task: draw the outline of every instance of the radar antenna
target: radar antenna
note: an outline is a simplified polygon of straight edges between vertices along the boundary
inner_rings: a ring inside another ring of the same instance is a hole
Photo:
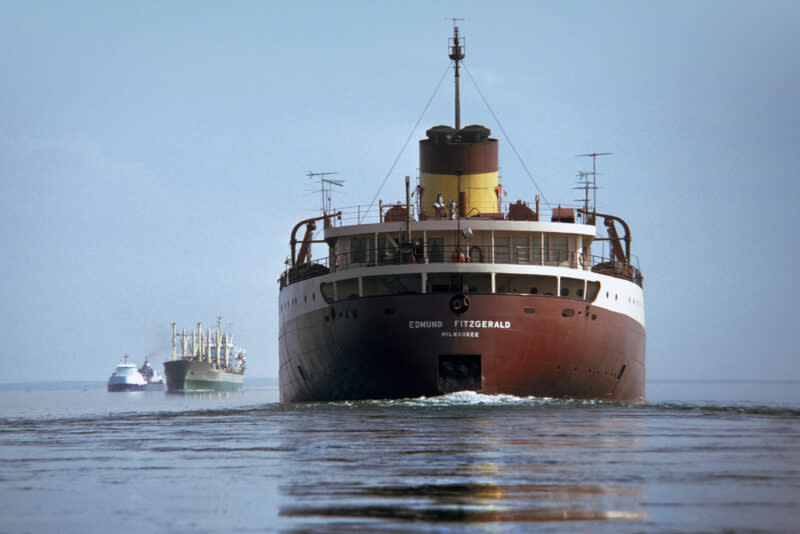
[[[593,222],[595,218],[597,207],[597,194],[596,177],[597,173],[596,168],[596,158],[599,156],[611,155],[613,153],[607,152],[603,153],[599,153],[593,152],[594,153],[589,153],[577,155],[576,157],[592,157],[593,163],[593,172],[592,170],[593,181],[592,185],[593,193],[592,221]]]
[[[329,214],[333,212],[331,195],[334,186],[342,187],[345,180],[336,180],[325,178],[328,175],[334,175],[338,172],[313,172],[309,171],[306,175],[310,180],[319,176],[320,190],[322,198],[322,207],[323,215],[327,216]]]
[[[465,47],[463,44],[465,39],[459,36],[459,29],[457,25],[457,21],[465,19],[462,18],[452,17],[454,32],[453,37],[449,39],[449,58],[455,62],[454,71],[455,69],[455,124],[456,134],[460,129],[460,94],[459,81],[460,77],[459,68],[459,62],[465,58]]]
[[[584,218],[588,219],[591,215],[589,209],[589,190],[596,188],[588,177],[590,176],[594,176],[594,172],[578,171],[577,179],[578,186],[573,188],[577,190],[584,190],[584,199],[575,199],[575,201],[583,201],[584,205]],[[590,221],[584,221],[587,223]]]

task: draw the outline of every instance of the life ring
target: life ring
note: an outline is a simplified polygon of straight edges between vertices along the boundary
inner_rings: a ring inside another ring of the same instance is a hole
[[[453,256],[453,262],[456,263],[466,263],[466,259],[464,253],[462,252],[455,252]]]

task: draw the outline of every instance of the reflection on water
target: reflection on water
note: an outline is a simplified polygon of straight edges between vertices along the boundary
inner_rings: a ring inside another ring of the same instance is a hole
[[[298,474],[280,488],[285,502],[280,509],[281,517],[314,519],[318,521],[379,519],[402,526],[405,522],[455,523],[459,524],[594,521],[647,521],[650,515],[640,507],[648,491],[642,480],[614,474],[614,464],[636,461],[641,447],[641,423],[628,415],[595,409],[588,418],[582,410],[597,403],[492,397],[466,392],[433,399],[319,404],[284,434],[284,447],[299,451],[286,470]],[[316,522],[305,526],[315,529],[333,529],[335,525]],[[575,404],[575,418],[564,417],[563,409]],[[336,420],[337,428],[326,426],[326,420]],[[310,454],[316,455],[319,464],[310,462]],[[348,441],[358,445],[342,447]],[[418,417],[425,413],[424,425]]]
[[[581,505],[570,504],[577,500],[590,502],[592,497],[625,496],[637,496],[642,492],[638,488],[590,485],[502,485],[473,483],[411,486],[388,486],[352,487],[316,485],[312,488],[293,487],[285,495],[312,501],[332,495],[353,500],[379,499],[380,504],[314,506],[286,506],[281,509],[281,515],[290,517],[313,516],[394,519],[406,521],[456,522],[520,522],[610,520],[644,520],[649,517],[645,512],[605,509],[600,499],[595,506],[591,502]]]

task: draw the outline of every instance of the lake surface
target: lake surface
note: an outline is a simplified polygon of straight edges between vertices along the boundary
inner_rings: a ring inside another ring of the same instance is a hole
[[[107,393],[102,386],[0,386],[0,532],[492,532],[611,532],[796,533],[800,527],[800,382],[650,382],[647,404],[628,404],[491,396],[465,392],[438,398],[362,402],[279,404],[277,387],[248,380],[242,393],[173,396],[155,392]]]

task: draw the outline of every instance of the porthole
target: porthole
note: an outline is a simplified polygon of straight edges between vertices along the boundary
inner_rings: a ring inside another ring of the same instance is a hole
[[[569,289],[567,288],[561,288],[560,296],[565,297],[569,296]]]

